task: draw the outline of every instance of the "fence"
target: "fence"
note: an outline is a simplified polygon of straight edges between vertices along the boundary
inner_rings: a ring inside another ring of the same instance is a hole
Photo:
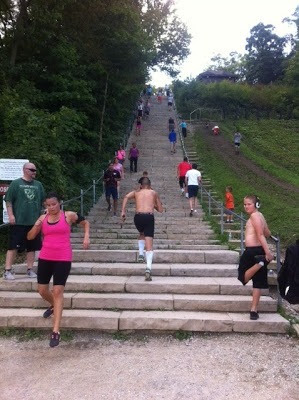
[[[224,232],[224,218],[226,211],[232,213],[234,217],[240,224],[240,249],[241,255],[244,251],[244,227],[247,221],[244,217],[242,212],[240,215],[225,208],[223,203],[218,201],[212,196],[210,191],[206,190],[206,188],[202,185],[200,185],[200,192],[201,204],[203,204],[204,198],[204,193],[207,198],[208,213],[210,217],[212,213],[212,205],[214,205],[220,209],[220,226],[221,234],[225,233]],[[271,235],[269,239],[275,244],[276,250],[277,275],[279,273],[281,266],[281,253],[280,240],[278,236],[276,237]],[[187,151],[185,145],[181,130],[178,128],[180,140],[183,152],[183,155],[189,159]],[[279,307],[282,303],[282,300],[277,285],[277,304]],[[179,128],[180,124],[178,118],[176,113],[176,124]]]

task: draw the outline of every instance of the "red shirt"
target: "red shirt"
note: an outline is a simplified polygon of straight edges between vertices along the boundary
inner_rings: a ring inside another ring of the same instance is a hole
[[[185,177],[186,174],[188,170],[191,170],[192,168],[191,164],[185,161],[184,161],[180,163],[177,168],[178,168],[179,176],[180,177]]]
[[[228,209],[234,209],[234,198],[231,192],[226,192],[225,195],[225,207]]]

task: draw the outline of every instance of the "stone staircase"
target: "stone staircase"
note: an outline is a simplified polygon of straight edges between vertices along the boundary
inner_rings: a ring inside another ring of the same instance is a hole
[[[135,188],[143,170],[147,170],[153,187],[159,194],[165,210],[162,214],[155,213],[156,222],[154,246],[153,282],[144,282],[145,264],[137,264],[137,232],[133,223],[134,209],[132,204],[128,206],[127,218],[125,223],[107,211],[107,205],[103,198],[93,207],[88,216],[91,226],[91,245],[88,251],[82,250],[82,233],[76,229],[72,234],[74,257],[73,267],[66,288],[62,328],[77,329],[92,329],[104,331],[150,331],[173,331],[177,330],[223,332],[260,332],[285,333],[290,323],[276,313],[276,302],[264,291],[260,305],[261,315],[259,321],[250,321],[248,314],[251,298],[251,285],[243,287],[236,278],[239,252],[231,251],[217,240],[209,224],[203,220],[203,210],[199,207],[197,216],[190,218],[188,200],[181,196],[176,178],[176,167],[183,157],[179,144],[177,154],[171,155],[168,141],[167,122],[169,115],[165,100],[161,106],[153,98],[150,119],[143,122],[144,127],[141,136],[136,138],[134,131],[129,142],[136,141],[140,152],[138,173],[130,174],[127,160],[125,164],[125,178],[121,183],[121,196]],[[15,270],[20,274],[14,282],[0,281],[0,327],[50,328],[52,320],[46,320],[41,317],[45,303],[36,292],[37,283],[24,277],[25,265],[18,265]],[[205,184],[209,184],[208,178],[204,177]]]

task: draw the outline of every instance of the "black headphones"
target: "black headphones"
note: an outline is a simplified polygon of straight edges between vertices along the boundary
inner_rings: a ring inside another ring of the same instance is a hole
[[[259,209],[261,205],[259,197],[256,195],[254,195],[255,199],[255,208]]]

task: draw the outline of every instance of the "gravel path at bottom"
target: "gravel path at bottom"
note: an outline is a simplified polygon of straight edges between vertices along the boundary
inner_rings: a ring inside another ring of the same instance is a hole
[[[58,348],[50,349],[46,340],[32,340],[28,342],[19,342],[15,339],[0,338],[0,363],[1,367],[0,390],[0,400],[81,400],[85,399],[92,400],[102,399],[109,400],[161,400],[221,400],[225,399],[234,400],[299,400],[299,340],[291,337],[259,334],[253,335],[229,334],[197,334],[181,342],[172,336],[132,335],[126,341],[115,340],[112,335],[91,333],[77,333],[71,342],[62,342]]]

